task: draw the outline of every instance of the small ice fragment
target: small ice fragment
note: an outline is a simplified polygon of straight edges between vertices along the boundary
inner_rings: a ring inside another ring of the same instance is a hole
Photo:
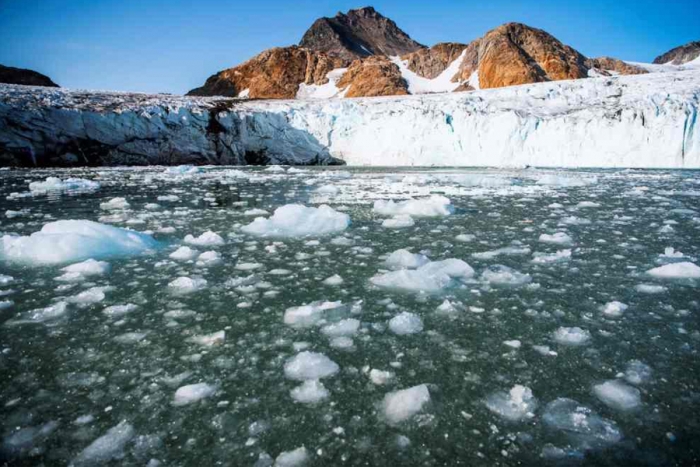
[[[184,261],[193,259],[198,255],[198,251],[191,248],[187,246],[182,246],[168,256],[171,258],[177,260],[184,260]]]
[[[326,356],[320,353],[307,351],[304,351],[291,358],[285,363],[284,368],[285,376],[290,379],[302,381],[320,379],[331,376],[339,371],[339,366]]]
[[[292,451],[286,451],[279,454],[275,460],[274,467],[298,467],[303,465],[308,462],[309,456],[306,449],[303,446]]]
[[[215,394],[217,390],[215,386],[204,383],[197,383],[194,384],[183,386],[177,389],[174,396],[173,405],[177,406],[181,406],[193,403],[209,397]]]
[[[611,408],[626,411],[634,409],[641,405],[641,394],[639,390],[633,387],[627,385],[617,380],[609,380],[594,386],[593,389],[594,394],[604,403]]]
[[[488,409],[507,420],[515,422],[521,420],[534,417],[534,412],[538,405],[537,401],[534,397],[530,388],[520,385],[515,385],[508,393],[502,392],[496,392],[487,397],[485,404]]]
[[[299,386],[291,390],[290,393],[291,397],[297,402],[311,404],[317,403],[329,397],[329,392],[319,380],[313,379],[315,380],[306,380]]]
[[[378,385],[385,385],[389,383],[394,377],[394,373],[388,371],[384,371],[376,369],[372,369],[369,373],[369,377],[373,384]]]
[[[401,269],[416,269],[430,262],[430,260],[424,255],[418,253],[414,254],[405,249],[400,249],[391,253],[383,263],[390,269],[396,270]]]
[[[382,403],[383,414],[387,421],[392,424],[396,424],[405,421],[409,419],[421,411],[425,404],[430,401],[430,393],[426,384],[423,384],[386,394]]]
[[[423,331],[423,325],[422,321],[418,315],[408,312],[403,312],[389,320],[389,328],[394,334],[401,335],[405,335],[417,333]]]
[[[270,218],[259,217],[240,230],[247,234],[261,237],[282,238],[318,237],[343,231],[350,225],[350,217],[346,214],[336,211],[329,206],[323,204],[317,208],[294,204],[289,204],[276,209]]]
[[[76,465],[92,465],[103,464],[116,459],[121,459],[124,455],[124,449],[129,442],[134,437],[135,433],[134,427],[125,421],[123,421],[110,429],[102,436],[98,438],[80,452],[73,462]]]
[[[604,305],[601,310],[603,314],[612,317],[618,317],[622,316],[624,312],[628,309],[628,305],[625,304],[618,301],[612,301]]]
[[[690,262],[679,262],[669,264],[648,270],[647,274],[651,276],[663,279],[696,279],[700,278],[700,267]]]
[[[560,327],[553,333],[553,337],[556,342],[563,345],[572,346],[578,346],[586,344],[591,338],[590,332],[579,327]]]
[[[415,225],[414,219],[410,215],[404,214],[399,215],[383,220],[382,225],[385,228],[398,229],[411,227]]]
[[[173,292],[181,294],[186,294],[194,292],[204,288],[207,284],[206,280],[202,278],[191,278],[183,276],[176,279],[168,284],[168,286]]]
[[[340,275],[336,274],[334,275],[329,277],[324,280],[322,284],[330,286],[335,286],[339,285],[343,283],[343,279]]]
[[[569,235],[564,232],[557,232],[551,235],[547,234],[542,234],[539,238],[539,242],[543,243],[559,245],[569,245],[573,244],[573,239]]]
[[[199,335],[193,336],[188,338],[187,341],[203,346],[208,347],[221,344],[225,341],[225,332],[226,331],[222,330],[211,334],[203,335]]]
[[[201,246],[217,246],[222,245],[225,243],[222,237],[214,232],[210,231],[202,233],[199,237],[195,237],[192,235],[188,235],[184,238],[184,242],[190,244]]]
[[[392,200],[376,200],[373,207],[374,212],[380,215],[387,216],[408,215],[414,217],[430,217],[447,216],[453,213],[454,209],[449,199],[443,196],[437,195],[432,195],[431,197],[422,199],[412,199],[396,202]]]

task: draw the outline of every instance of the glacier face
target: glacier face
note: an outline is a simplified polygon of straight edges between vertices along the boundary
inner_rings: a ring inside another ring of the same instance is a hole
[[[700,168],[700,135],[697,118],[700,96],[700,73],[696,70],[543,83],[476,92],[375,98],[298,101],[234,101],[230,99],[76,91],[16,86],[0,86],[0,152],[18,157],[45,164],[47,160],[111,165],[200,163],[205,164],[279,163],[284,164],[326,164],[341,161],[351,165],[402,166],[503,166]]]

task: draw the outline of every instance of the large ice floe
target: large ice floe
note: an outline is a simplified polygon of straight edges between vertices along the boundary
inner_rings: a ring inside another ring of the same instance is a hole
[[[40,231],[27,236],[5,234],[0,239],[0,261],[30,265],[57,264],[92,259],[100,259],[141,254],[158,248],[159,243],[150,236],[142,233],[85,220],[63,220],[45,224]]]
[[[318,207],[309,207],[297,204],[289,204],[276,209],[270,218],[259,217],[241,229],[245,233],[259,237],[282,238],[294,238],[323,236],[344,231],[350,224],[350,218],[346,213],[341,213],[326,205],[322,205]]]

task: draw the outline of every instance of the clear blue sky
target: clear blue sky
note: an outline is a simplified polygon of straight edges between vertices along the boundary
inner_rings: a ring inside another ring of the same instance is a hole
[[[233,66],[270,47],[295,44],[316,18],[371,4],[381,13],[391,18],[417,41],[429,45],[444,41],[467,42],[480,36],[493,27],[509,21],[519,21],[543,29],[588,56],[608,55],[628,60],[648,61],[671,48],[700,38],[700,0],[653,1],[645,0],[601,1],[506,0],[474,1],[442,0],[423,1],[401,0],[379,0],[371,2],[316,0],[191,0],[0,0],[0,64],[33,69],[46,74],[64,87],[75,88],[182,93],[201,84],[214,72]]]

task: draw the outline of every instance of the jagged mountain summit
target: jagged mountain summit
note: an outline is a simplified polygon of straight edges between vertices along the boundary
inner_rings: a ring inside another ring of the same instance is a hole
[[[362,97],[467,91],[541,82],[604,76],[647,73],[645,69],[610,57],[588,58],[572,47],[564,44],[549,33],[520,23],[508,23],[487,32],[484,36],[469,43],[441,43],[428,48],[415,41],[391,20],[383,16],[370,6],[317,20],[304,35],[299,45],[269,49],[242,64],[211,76],[203,86],[190,91],[188,95],[260,98],[303,98]]]
[[[0,83],[9,84],[13,84],[35,86],[60,87],[48,77],[33,70],[10,67],[0,65]]]
[[[682,65],[694,61],[700,57],[700,41],[693,41],[678,47],[674,48],[663,54],[655,58],[653,62],[655,64],[665,64]]]
[[[425,48],[397,26],[395,22],[383,16],[372,7],[366,7],[358,9],[350,10],[346,15],[340,12],[333,18],[326,17],[316,20],[303,36],[299,44],[303,48],[326,53],[351,61],[355,59],[376,55],[391,56],[402,55]]]

